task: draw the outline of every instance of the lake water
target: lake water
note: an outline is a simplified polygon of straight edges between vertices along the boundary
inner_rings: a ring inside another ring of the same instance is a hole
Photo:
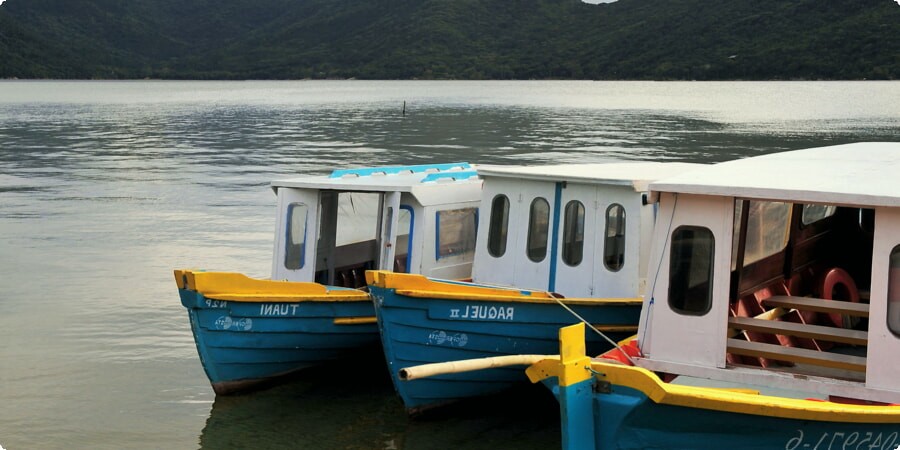
[[[857,141],[900,140],[900,82],[439,82],[302,81],[294,82],[48,82],[0,81],[0,444],[7,449],[250,448],[554,448],[560,444],[555,402],[539,388],[470,405],[459,405],[422,418],[408,419],[393,392],[380,358],[366,358],[312,371],[272,390],[216,399],[202,370],[172,275],[172,269],[194,267],[268,277],[274,225],[274,196],[267,185],[273,179],[303,173],[323,173],[343,167],[461,161],[508,164],[650,160],[713,162],[784,150]]]

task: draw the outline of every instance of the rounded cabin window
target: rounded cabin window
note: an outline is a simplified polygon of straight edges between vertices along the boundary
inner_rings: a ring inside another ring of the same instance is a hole
[[[487,248],[490,255],[498,258],[504,255],[506,250],[508,230],[509,208],[509,201],[507,196],[501,194],[494,197],[491,206]]]
[[[538,197],[533,200],[531,204],[529,218],[526,253],[529,260],[536,262],[540,262],[545,259],[547,252],[547,247],[549,224],[549,204],[546,199]]]
[[[671,309],[679,314],[703,316],[711,310],[713,278],[714,234],[707,228],[695,226],[680,226],[672,233],[670,252],[668,302]]]
[[[570,266],[577,266],[582,262],[583,258],[585,217],[585,207],[580,201],[572,200],[565,207],[563,231],[563,238],[562,259],[564,263]]]
[[[291,270],[298,270],[304,267],[305,260],[306,227],[307,221],[308,209],[307,205],[300,203],[290,203],[287,209],[287,218],[285,255],[284,264],[286,269]]]
[[[624,266],[626,221],[625,212],[625,208],[619,204],[612,204],[607,208],[606,219],[606,229],[604,243],[604,264],[608,270],[615,272],[619,271]]]
[[[900,337],[900,245],[893,248],[890,255],[888,281],[888,297],[887,320],[888,327],[895,336]]]

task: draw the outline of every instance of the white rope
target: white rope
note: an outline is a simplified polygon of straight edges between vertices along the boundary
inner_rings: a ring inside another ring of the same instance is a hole
[[[613,345],[613,347],[620,351],[625,357],[632,365],[636,365],[634,360],[615,342],[587,321],[564,303],[554,296],[552,296],[557,303],[582,322],[588,327],[608,342]]]

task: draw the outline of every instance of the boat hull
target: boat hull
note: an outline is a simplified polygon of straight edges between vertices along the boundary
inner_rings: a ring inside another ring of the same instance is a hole
[[[263,301],[258,297],[252,297],[247,301],[227,300],[182,287],[179,291],[182,304],[188,311],[191,327],[201,362],[215,392],[221,395],[257,388],[300,370],[364,351],[377,352],[379,340],[372,302],[368,298],[352,301],[314,300],[292,301]]]
[[[850,449],[893,450],[900,446],[900,406],[859,402],[852,404],[762,394],[750,386],[719,388],[675,384],[663,381],[657,374],[646,369],[629,365],[637,356],[636,347],[626,344],[596,360],[589,359],[579,341],[583,340],[584,327],[579,325],[560,330],[560,357],[537,362],[526,370],[533,382],[541,381],[550,388],[560,403],[563,449],[580,449],[593,448],[605,450],[660,448],[673,449],[750,449],[821,450]]]
[[[798,450],[810,449],[829,450],[848,448],[895,450],[900,443],[900,423],[854,423],[775,417],[766,414],[765,408],[758,415],[656,403],[640,390],[613,385],[608,393],[593,393],[592,403],[594,426],[594,433],[583,443],[577,431],[572,431],[563,439],[569,441],[566,448],[591,448],[610,450],[661,448],[674,449],[775,449]],[[574,385],[566,388],[550,387],[555,390],[578,388]]]
[[[497,393],[528,381],[521,366],[505,367],[442,375],[408,381],[399,380],[400,369],[425,364],[519,354],[550,354],[558,351],[558,328],[578,322],[577,318],[555,302],[531,302],[523,295],[520,301],[494,300],[481,296],[476,299],[447,299],[405,296],[396,289],[380,287],[370,284],[369,289],[375,301],[384,352],[395,388],[410,412],[418,412],[432,407],[467,398]],[[638,323],[639,306],[606,306],[598,307],[574,305],[573,310],[591,323],[629,326]],[[598,353],[612,346],[594,334],[588,341],[589,349]],[[609,334],[614,339],[627,337],[628,331]]]

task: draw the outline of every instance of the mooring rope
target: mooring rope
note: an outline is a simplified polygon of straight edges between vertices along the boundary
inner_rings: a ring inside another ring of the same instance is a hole
[[[614,348],[621,352],[632,365],[636,365],[634,360],[614,341],[578,314],[567,305],[566,305],[558,298],[554,296],[551,296],[557,303],[582,322],[588,327],[608,342],[612,344]]]

